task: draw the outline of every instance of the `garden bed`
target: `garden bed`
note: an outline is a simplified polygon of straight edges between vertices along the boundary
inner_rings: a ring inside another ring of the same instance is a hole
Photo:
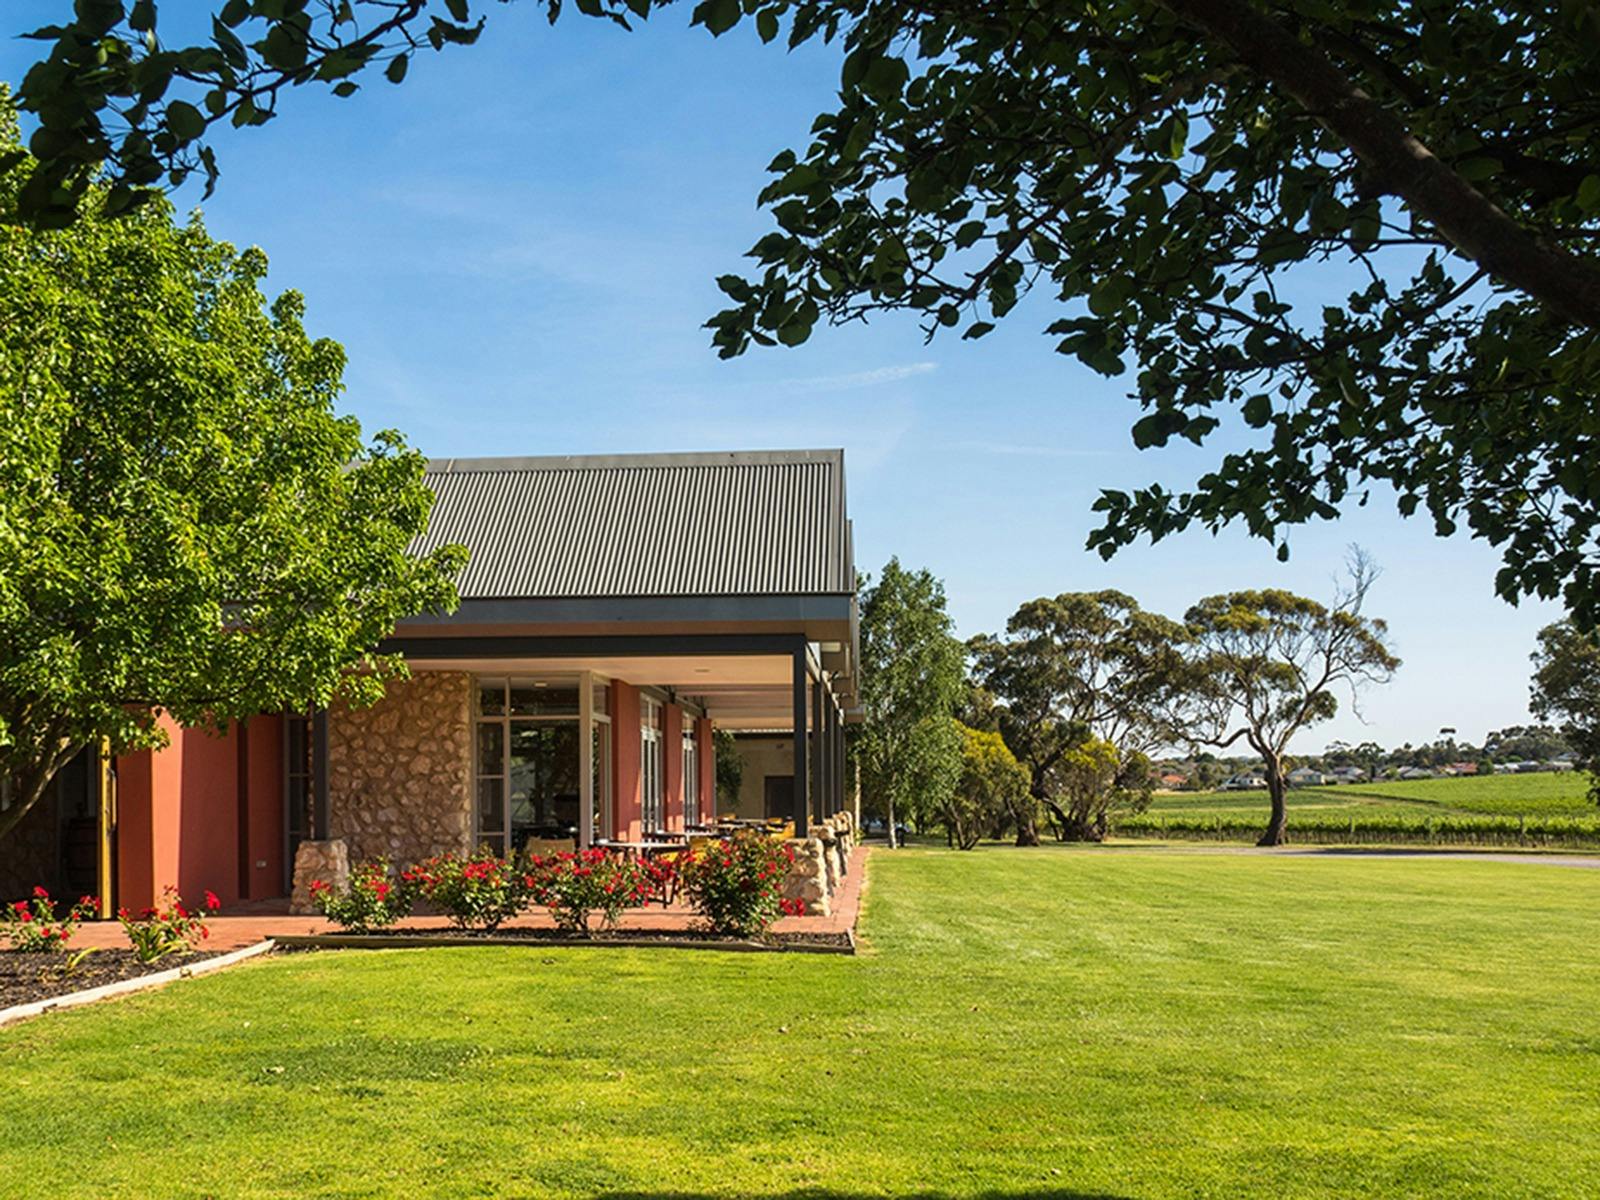
[[[130,949],[99,949],[89,954],[69,973],[66,968],[72,954],[57,952],[0,952],[0,1010],[53,998],[176,969],[188,969],[203,961],[220,957],[222,952],[195,952],[168,956],[151,963],[143,963]]]
[[[829,932],[769,933],[760,938],[743,938],[721,935],[702,930],[601,930],[584,936],[559,929],[515,927],[500,929],[490,933],[478,930],[403,927],[367,933],[347,932],[276,937],[276,944],[283,948],[413,948],[431,946],[498,945],[529,945],[589,947],[655,947],[741,951],[855,954],[854,938],[848,931]]]

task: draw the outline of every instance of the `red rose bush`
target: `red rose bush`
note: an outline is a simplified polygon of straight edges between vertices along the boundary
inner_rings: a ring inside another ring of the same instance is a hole
[[[32,901],[18,901],[0,911],[0,923],[13,949],[20,952],[54,952],[64,950],[81,922],[95,913],[97,906],[93,897],[84,896],[64,915],[57,917],[55,903],[45,888],[35,886]]]
[[[127,908],[119,909],[118,918],[129,941],[141,962],[149,963],[171,954],[186,952],[195,948],[210,935],[199,912],[188,908],[176,890],[168,887],[159,906],[144,909],[137,917]],[[205,910],[215,914],[221,907],[218,897],[208,889],[205,894]]]
[[[524,872],[512,861],[483,850],[469,857],[447,854],[433,857],[403,873],[401,882],[415,889],[415,894],[443,912],[460,928],[492,932],[504,921],[516,915],[526,906],[529,897]]]
[[[684,859],[679,868],[681,890],[716,933],[747,937],[761,935],[783,914],[797,915],[805,910],[802,902],[783,899],[782,885],[795,856],[790,845],[760,836],[740,836],[703,847]]]
[[[314,881],[310,888],[312,902],[323,915],[345,929],[359,933],[390,927],[410,913],[417,888],[403,879],[391,879],[391,864],[387,858],[380,857],[358,864],[352,871],[348,885],[341,893],[325,880]]]
[[[606,928],[615,928],[626,909],[641,906],[657,895],[667,881],[668,865],[645,863],[597,848],[576,852],[564,852],[551,856],[530,858],[524,872],[524,884],[532,901],[545,906],[560,929],[588,934],[592,914],[598,912]]]

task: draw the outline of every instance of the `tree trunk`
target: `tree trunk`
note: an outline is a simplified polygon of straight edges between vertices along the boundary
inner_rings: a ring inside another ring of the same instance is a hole
[[[1268,754],[1264,756],[1266,763],[1266,777],[1271,803],[1271,815],[1268,827],[1258,840],[1257,846],[1279,846],[1287,843],[1287,815],[1285,797],[1285,784],[1281,760],[1277,755]]]
[[[1315,45],[1308,44],[1250,0],[1160,0],[1169,9],[1228,46],[1248,66],[1295,98],[1312,116],[1347,144],[1386,191],[1400,198],[1411,212],[1433,225],[1466,256],[1504,282],[1541,302],[1550,311],[1591,329],[1600,329],[1600,268],[1535,231],[1523,227],[1412,136],[1404,123],[1347,78]]]
[[[59,766],[65,762],[64,758],[56,765],[37,766],[31,779],[13,774],[11,778],[13,799],[11,805],[0,814],[0,844],[16,828],[45,793]]]
[[[895,811],[893,798],[891,793],[886,800],[886,840],[888,849],[894,849],[897,845],[895,826]]]

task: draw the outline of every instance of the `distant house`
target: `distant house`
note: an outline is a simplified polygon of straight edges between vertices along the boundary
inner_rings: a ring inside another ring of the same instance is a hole
[[[1189,782],[1187,776],[1180,772],[1169,770],[1160,773],[1157,777],[1157,786],[1164,789],[1173,790],[1181,789]]]
[[[1435,778],[1435,772],[1429,769],[1420,767],[1405,767],[1398,772],[1397,778],[1403,780],[1418,780]]]
[[[1329,782],[1329,778],[1321,771],[1305,766],[1290,771],[1287,777],[1288,783],[1293,787],[1322,786]]]
[[[1225,780],[1221,785],[1221,790],[1254,790],[1265,789],[1267,785],[1265,779],[1260,776],[1247,774],[1233,776]]]
[[[1329,773],[1333,781],[1337,783],[1349,783],[1365,781],[1368,773],[1363,769],[1355,766],[1346,766],[1335,769]]]
[[[1451,774],[1459,776],[1470,776],[1478,774],[1479,766],[1475,760],[1451,763],[1448,768]]]

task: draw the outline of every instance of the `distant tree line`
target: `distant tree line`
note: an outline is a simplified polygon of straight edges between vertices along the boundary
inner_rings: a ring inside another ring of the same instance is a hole
[[[985,837],[1011,837],[1021,846],[1038,845],[1045,829],[1058,840],[1095,841],[1105,838],[1117,813],[1147,808],[1155,785],[1152,756],[1173,746],[1209,753],[1247,747],[1263,765],[1270,809],[1260,841],[1271,846],[1287,840],[1288,744],[1300,731],[1334,715],[1341,698],[1388,679],[1399,665],[1383,622],[1362,611],[1377,572],[1363,553],[1352,551],[1347,584],[1326,604],[1277,589],[1232,592],[1204,598],[1177,620],[1143,609],[1132,597],[1114,590],[1062,594],[1024,602],[1000,632],[958,641],[939,580],[892,560],[862,594],[862,693],[866,719],[851,746],[868,810],[884,819],[892,842],[898,822],[944,830],[952,845],[969,848]]]

